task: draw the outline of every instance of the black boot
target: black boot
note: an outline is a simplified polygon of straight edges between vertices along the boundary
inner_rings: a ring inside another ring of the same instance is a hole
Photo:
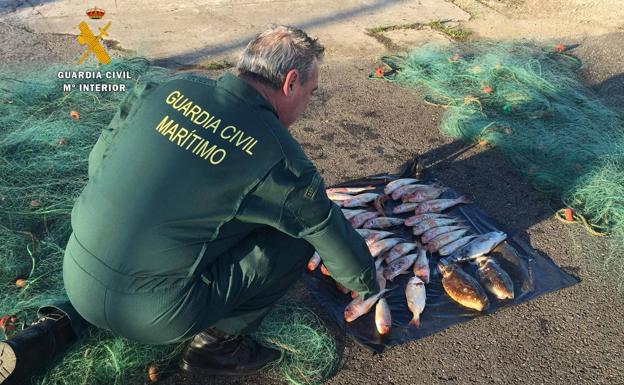
[[[191,373],[199,373],[207,375],[219,375],[228,376],[253,374],[273,363],[281,360],[283,351],[266,347],[247,336],[241,336],[229,335],[214,328],[211,328],[203,332],[198,333],[185,348],[180,363],[180,368],[184,371]]]
[[[68,317],[62,314],[52,313],[41,318],[28,327],[7,340],[0,342],[0,385],[22,385],[26,383],[30,376],[34,375],[37,371],[49,364],[56,355],[61,353],[75,341],[76,337],[71,329]]]

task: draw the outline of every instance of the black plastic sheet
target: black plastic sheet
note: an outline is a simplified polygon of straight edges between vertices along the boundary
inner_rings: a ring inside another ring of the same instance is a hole
[[[383,352],[386,348],[431,335],[453,325],[465,322],[476,317],[496,312],[500,308],[511,306],[531,300],[549,292],[555,291],[579,283],[579,279],[570,275],[559,268],[549,257],[535,251],[526,242],[510,233],[491,219],[473,203],[454,207],[446,211],[449,215],[464,218],[471,228],[471,233],[480,234],[498,230],[503,231],[507,234],[507,239],[490,254],[509,275],[513,279],[515,296],[512,300],[500,301],[488,293],[490,305],[487,309],[481,312],[463,307],[450,298],[445,292],[441,283],[441,275],[436,266],[440,256],[436,253],[428,253],[429,263],[431,272],[430,283],[426,287],[426,307],[420,318],[420,328],[415,328],[408,325],[412,315],[406,304],[405,287],[412,274],[402,275],[387,283],[387,287],[394,289],[384,295],[392,312],[392,328],[389,334],[382,336],[376,330],[374,319],[374,308],[367,314],[350,323],[346,322],[343,317],[345,307],[352,300],[350,295],[339,292],[332,278],[321,275],[319,268],[312,272],[306,272],[304,281],[308,289],[323,308],[329,313],[330,317],[358,343],[375,352]],[[331,187],[360,186],[372,185],[377,187],[376,192],[380,192],[388,181],[403,177],[409,177],[415,169],[413,164],[408,164],[404,172],[396,174],[380,174],[341,183]],[[392,231],[409,240],[415,239],[411,232],[411,228],[401,226],[383,230]],[[469,263],[461,263],[462,268],[476,278],[474,265]],[[440,198],[455,198],[459,195],[454,191],[449,189]],[[393,206],[399,203],[388,202],[386,209],[389,214]],[[389,215],[407,217],[414,214],[410,213]],[[424,183],[434,183],[434,178],[427,178]]]

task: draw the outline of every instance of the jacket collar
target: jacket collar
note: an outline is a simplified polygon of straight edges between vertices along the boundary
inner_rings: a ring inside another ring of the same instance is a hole
[[[218,85],[230,93],[252,105],[267,109],[274,113],[277,118],[277,112],[267,99],[263,96],[254,88],[248,84],[242,79],[231,73],[226,73],[218,79]]]

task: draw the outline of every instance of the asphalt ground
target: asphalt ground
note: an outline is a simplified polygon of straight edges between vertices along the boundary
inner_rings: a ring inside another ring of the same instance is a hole
[[[471,148],[456,157],[448,157],[466,145],[441,136],[438,130],[442,110],[423,103],[422,98],[416,91],[380,81],[366,80],[376,63],[372,58],[350,59],[328,58],[321,70],[320,91],[302,118],[291,130],[329,184],[374,173],[392,171],[418,152],[431,165],[430,170],[447,185],[470,197],[495,220],[520,233],[538,250],[550,256],[559,266],[583,279],[580,284],[515,307],[450,328],[438,334],[391,349],[380,355],[375,355],[347,340],[343,350],[341,368],[327,384],[566,384],[624,384],[623,347],[624,295],[615,288],[616,277],[600,271],[596,263],[606,252],[604,240],[590,237],[580,226],[565,225],[553,218],[553,209],[558,206],[545,195],[534,190],[491,149]],[[69,62],[75,60],[73,37],[61,35],[33,36],[21,34],[26,31],[0,23],[0,53],[11,53],[11,61],[34,60],[32,47],[43,44],[52,50],[49,55],[39,55],[48,61]],[[588,83],[600,88],[612,80],[616,82],[623,70],[611,46],[618,40],[605,39],[592,46],[592,37],[582,42],[590,54],[583,60],[594,65],[584,73]],[[277,384],[282,382],[265,376],[233,379],[198,378],[177,375],[165,380],[163,384]],[[302,286],[298,284],[289,295],[308,305],[326,319],[325,311],[318,307]],[[10,33],[20,33],[21,39],[12,38]],[[608,57],[600,57],[600,50],[606,50]]]

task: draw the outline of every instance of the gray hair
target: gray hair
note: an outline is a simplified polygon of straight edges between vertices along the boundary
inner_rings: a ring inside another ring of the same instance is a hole
[[[272,26],[267,30],[261,33],[248,44],[241,55],[236,67],[240,74],[262,82],[275,89],[279,89],[282,85],[288,72],[292,69],[297,69],[300,74],[300,84],[305,83],[310,76],[315,58],[321,61],[325,49],[316,38],[312,38],[300,29],[289,26]]]

